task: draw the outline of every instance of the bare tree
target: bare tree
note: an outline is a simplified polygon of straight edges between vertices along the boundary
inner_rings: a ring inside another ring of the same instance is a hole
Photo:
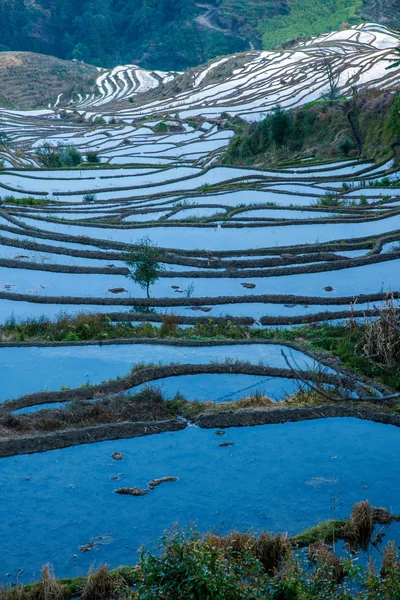
[[[328,92],[324,93],[324,97],[330,100],[334,100],[338,98],[339,94],[339,89],[338,85],[340,77],[340,72],[336,72],[334,68],[334,59],[329,57],[325,57],[322,63],[324,72],[327,78],[329,87]]]

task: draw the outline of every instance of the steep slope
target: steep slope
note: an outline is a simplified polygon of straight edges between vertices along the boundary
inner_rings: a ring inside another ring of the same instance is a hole
[[[75,95],[93,87],[98,73],[96,67],[72,61],[63,61],[56,58],[38,54],[23,52],[1,52],[0,57],[0,77],[1,85],[0,106],[7,107],[14,107],[20,109],[41,107],[46,106],[49,102],[56,103],[58,95],[62,94],[66,100]]]
[[[182,118],[190,118],[200,114],[207,118],[219,118],[224,111],[232,116],[237,115],[249,120],[259,120],[278,104],[286,108],[293,108],[316,100],[329,93],[332,76],[338,93],[343,96],[369,88],[396,89],[399,84],[399,69],[386,69],[397,60],[395,49],[399,44],[400,39],[398,35],[379,25],[366,24],[346,30],[320,36],[279,52],[251,52],[217,59],[176,79],[165,88],[161,86],[149,95],[145,94],[136,97],[132,107],[116,112],[116,107],[103,102],[101,115],[129,121],[150,116],[156,113],[173,116],[177,114]],[[114,101],[117,93],[111,92],[104,100]]]
[[[363,5],[363,16],[371,21],[384,24],[390,27],[400,29],[400,0],[364,0]]]
[[[108,70],[75,62],[70,62],[28,53],[0,53],[0,71],[3,83],[2,94],[4,107],[32,108],[49,106],[77,111],[89,118],[103,117],[130,120],[150,116],[155,112],[173,116],[176,112],[185,117],[201,114],[209,118],[219,117],[224,112],[257,121],[268,111],[278,104],[288,108],[306,104],[328,93],[333,79],[340,95],[347,95],[356,88],[359,92],[368,88],[395,89],[399,81],[398,69],[386,69],[397,59],[395,49],[400,43],[400,36],[381,25],[365,24],[353,28],[312,38],[284,50],[272,52],[251,51],[218,58],[202,66],[184,73],[145,70],[131,64]]]
[[[272,49],[301,36],[316,35],[368,20],[400,29],[400,0],[257,0],[132,0],[100,0],[96,2],[71,0],[3,0],[0,4],[0,51],[29,51],[52,55],[65,59],[73,58],[104,67],[133,62],[146,69],[181,70],[189,68],[223,54],[243,51],[249,48]]]

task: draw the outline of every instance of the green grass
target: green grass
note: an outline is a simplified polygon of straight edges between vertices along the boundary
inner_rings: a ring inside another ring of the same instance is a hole
[[[323,522],[304,531],[295,537],[295,541],[299,547],[306,547],[322,539],[325,543],[330,544],[337,540],[342,538],[344,534],[344,529],[347,522],[344,520],[332,520]]]
[[[31,197],[20,198],[16,198],[12,196],[7,196],[3,199],[5,203],[10,204],[26,206],[44,206],[50,204],[49,200],[40,199]]]
[[[291,0],[289,14],[276,16],[264,21],[259,25],[262,32],[263,45],[264,49],[272,49],[290,40],[300,37],[317,35],[331,31],[340,30],[343,24],[355,25],[361,22],[360,12],[362,8],[362,0]]]

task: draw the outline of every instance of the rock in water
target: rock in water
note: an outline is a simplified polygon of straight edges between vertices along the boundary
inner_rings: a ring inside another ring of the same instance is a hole
[[[124,454],[118,452],[114,452],[112,455],[112,459],[117,460],[115,461],[120,461],[124,459],[125,458]]]

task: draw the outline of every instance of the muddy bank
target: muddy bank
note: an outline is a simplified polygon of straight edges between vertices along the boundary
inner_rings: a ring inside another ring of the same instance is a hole
[[[352,405],[348,406],[341,404],[315,406],[292,408],[279,408],[274,410],[264,409],[246,410],[231,412],[211,413],[199,415],[195,422],[197,426],[204,428],[220,428],[239,427],[294,422],[326,418],[343,417],[354,417],[359,419],[368,420],[384,424],[389,424],[400,428],[400,415],[376,411],[370,408]]]
[[[9,438],[0,440],[0,458],[4,458],[8,456],[41,452],[73,446],[87,444],[109,440],[114,440],[126,438],[131,438],[163,433],[169,431],[178,431],[186,428],[186,422],[179,420],[167,420],[165,421],[143,422],[127,422],[112,424],[105,424],[86,428],[61,431],[36,436],[15,438]]]
[[[123,439],[183,430],[188,426],[184,420],[176,420],[137,422],[126,422],[114,424],[106,424],[84,428],[68,430],[28,437],[0,439],[0,458],[4,458],[17,455],[42,452],[110,440]],[[346,418],[351,417],[400,427],[400,415],[382,412],[366,407],[341,405],[325,405],[306,407],[244,410],[232,412],[226,412],[203,414],[196,419],[195,426],[206,429],[222,429],[234,427],[245,427],[270,424],[277,424],[339,417]]]
[[[210,305],[263,303],[267,304],[316,305],[349,305],[354,303],[363,304],[385,301],[388,292],[369,294],[361,294],[353,296],[324,297],[316,296],[302,296],[279,294],[273,294],[237,296],[196,297],[190,298],[183,297],[141,298],[115,298],[93,297],[59,296],[45,296],[4,292],[0,292],[0,300],[7,300],[28,302],[42,304],[88,305],[119,306],[172,307],[177,306],[205,306]],[[400,291],[394,291],[390,294],[395,299],[400,298]]]

